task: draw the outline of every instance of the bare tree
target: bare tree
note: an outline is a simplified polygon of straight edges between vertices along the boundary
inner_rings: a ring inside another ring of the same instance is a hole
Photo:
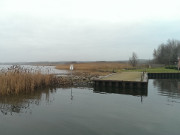
[[[136,53],[134,51],[132,54],[132,57],[129,58],[129,63],[134,67],[136,67],[138,62],[137,58],[138,60],[138,58]]]

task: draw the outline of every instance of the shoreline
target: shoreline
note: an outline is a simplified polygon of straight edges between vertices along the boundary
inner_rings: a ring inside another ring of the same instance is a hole
[[[56,76],[56,77],[58,81],[57,83],[59,87],[70,86],[76,87],[87,86],[92,86],[93,84],[93,80],[102,78],[106,76],[106,75],[101,76],[103,75],[101,75],[88,73],[86,72],[74,72],[71,77],[71,74],[68,74],[64,76]]]

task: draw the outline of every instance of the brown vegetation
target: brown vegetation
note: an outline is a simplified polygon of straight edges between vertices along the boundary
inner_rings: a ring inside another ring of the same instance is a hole
[[[74,70],[76,71],[91,72],[95,74],[97,73],[98,74],[106,74],[110,72],[115,72],[122,69],[127,68],[132,68],[132,66],[131,66],[127,63],[111,62],[93,62],[89,63],[77,63],[73,64],[74,66]],[[70,64],[60,64],[62,65],[57,65],[56,68],[57,69],[69,70]]]
[[[33,91],[38,89],[41,88],[54,86],[56,83],[57,81],[55,76],[51,74],[43,74],[39,71],[33,71],[33,72],[29,70],[21,68],[22,67],[16,66],[12,66],[12,67],[7,70],[8,71],[2,70],[1,69],[0,76],[0,95],[4,95],[15,94],[33,92]]]

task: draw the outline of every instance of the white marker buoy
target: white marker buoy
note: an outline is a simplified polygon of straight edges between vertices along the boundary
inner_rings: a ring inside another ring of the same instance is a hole
[[[71,63],[70,67],[71,72],[74,68],[72,64]]]

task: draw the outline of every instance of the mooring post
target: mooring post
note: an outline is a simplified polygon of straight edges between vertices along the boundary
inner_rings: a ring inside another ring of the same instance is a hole
[[[116,82],[116,87],[119,87],[119,82]]]
[[[122,82],[122,86],[124,90],[126,86],[125,82]]]
[[[112,86],[112,82],[110,80],[109,85],[111,88]]]
[[[135,87],[135,83],[131,82],[130,87],[133,88]]]
[[[74,68],[72,64],[70,65],[71,75],[71,85],[73,85],[73,83],[72,72]]]
[[[102,82],[103,86],[106,86],[106,82],[104,81]]]
[[[141,88],[141,83],[138,83],[137,86],[139,88]]]
[[[98,82],[96,81],[94,81],[96,87],[97,85],[98,87]]]

